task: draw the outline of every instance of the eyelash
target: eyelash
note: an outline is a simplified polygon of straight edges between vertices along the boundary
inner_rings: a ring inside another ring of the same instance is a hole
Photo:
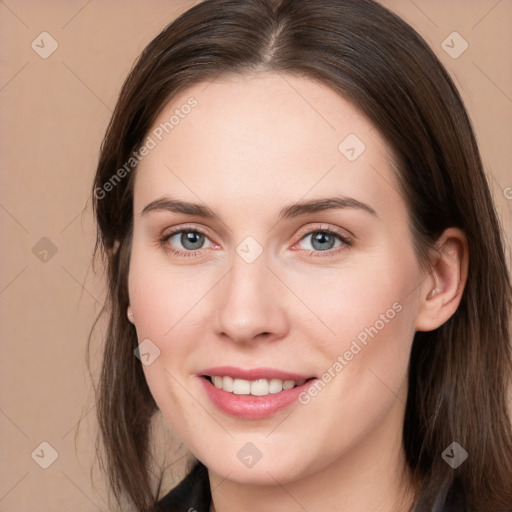
[[[304,250],[309,252],[309,257],[322,257],[330,256],[353,246],[353,241],[351,238],[331,228],[326,228],[316,227],[301,234],[299,242],[308,236],[317,233],[324,233],[338,238],[343,243],[336,248],[323,251],[313,250]],[[189,251],[171,248],[168,243],[169,239],[178,233],[188,232],[201,234],[208,238],[207,233],[195,227],[189,226],[183,226],[163,235],[158,241],[160,246],[166,251],[171,253],[176,256],[191,257],[197,256],[203,249],[191,250]],[[321,253],[327,254],[325,256]]]

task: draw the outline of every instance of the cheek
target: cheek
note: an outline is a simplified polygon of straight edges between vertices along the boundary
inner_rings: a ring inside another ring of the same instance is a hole
[[[151,365],[143,366],[146,379],[156,401],[160,405],[169,400],[173,402],[175,408],[188,400],[179,393],[183,386],[188,386],[185,381],[193,370],[195,361],[194,356],[201,349],[201,342],[204,338],[198,331],[198,327],[206,324],[200,321],[204,303],[201,299],[207,294],[209,283],[192,272],[177,271],[168,265],[164,265],[148,252],[135,246],[132,254],[129,277],[129,292],[130,302],[134,315],[139,344],[148,338],[155,345],[160,354]],[[195,404],[188,404],[189,408],[193,409]]]
[[[415,293],[418,283],[419,275],[415,257],[410,251],[403,250],[399,258],[392,250],[376,253],[354,258],[355,263],[345,266],[341,265],[336,271],[329,269],[297,279],[296,286],[297,294],[304,299],[316,317],[315,325],[324,337],[323,345],[327,352],[338,354],[350,349],[353,341],[359,341],[362,346],[372,339],[389,337],[388,344],[399,344],[404,338],[409,342],[411,331],[410,326],[413,322]]]
[[[180,318],[184,318],[189,308],[194,295],[194,287],[184,283],[171,274],[168,268],[162,267],[161,263],[153,261],[152,257],[144,257],[144,252],[134,248],[131,260],[129,276],[129,292],[130,302],[134,315],[139,339],[146,337],[152,339],[162,340],[170,336],[173,330],[178,323]]]
[[[397,395],[403,400],[412,340],[414,336],[414,320],[416,313],[417,287],[420,274],[414,253],[406,248],[400,251],[380,251],[378,256],[369,256],[348,267],[330,275],[330,279],[320,280],[306,299],[313,310],[317,312],[323,323],[315,322],[315,330],[310,326],[306,327],[309,339],[317,340],[316,350],[321,352],[324,360],[321,379],[325,387],[320,384],[322,399],[318,400],[313,396],[303,396],[304,403],[311,401],[316,414],[325,414],[322,404],[335,403],[340,406],[330,411],[333,425],[338,425],[340,415],[347,422],[346,411],[351,411],[348,432],[361,431],[378,422],[386,410],[391,406]],[[305,294],[307,283],[302,283]]]
[[[331,364],[331,372],[340,377],[332,390],[337,395],[334,401],[350,402],[350,407],[360,411],[363,416],[379,402],[383,403],[402,387],[406,378],[411,346],[414,335],[414,319],[416,314],[417,292],[420,275],[415,255],[409,246],[400,248],[379,251],[378,256],[369,257],[344,273],[329,289],[329,293],[319,299],[318,308],[322,302],[327,305],[326,317],[336,334],[325,348],[326,354]]]

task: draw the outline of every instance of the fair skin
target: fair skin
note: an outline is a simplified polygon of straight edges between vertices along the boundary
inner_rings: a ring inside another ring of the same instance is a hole
[[[408,212],[392,167],[393,154],[374,126],[349,103],[325,85],[300,77],[263,73],[199,84],[179,93],[157,117],[155,128],[193,95],[199,103],[139,164],[134,189],[134,226],[129,281],[129,318],[135,325],[140,343],[149,338],[161,351],[154,363],[143,367],[149,387],[165,419],[189,449],[208,467],[213,502],[211,508],[217,512],[382,511],[409,511],[413,505],[414,484],[403,470],[402,428],[407,392],[408,359],[415,330],[434,330],[452,315],[459,304],[467,273],[467,244],[462,232],[451,228],[442,235],[430,271],[421,268],[414,250],[408,222]],[[200,370],[217,366],[232,366],[245,369],[267,367],[321,378],[331,368],[331,380],[306,404],[296,402],[267,417],[255,419],[240,418],[219,409],[206,395]],[[355,205],[278,219],[280,211],[294,202],[335,197],[352,198],[370,208]],[[217,219],[159,209],[142,212],[149,203],[167,197],[208,206],[218,215]],[[348,353],[341,371],[333,371],[333,364],[350,349],[354,340],[372,326],[378,331],[352,358]],[[173,228],[204,232],[204,242],[190,249],[177,234],[162,243],[157,242]],[[350,134],[355,134],[367,148],[352,162],[337,147]],[[263,252],[250,264],[237,253],[237,246],[250,235]],[[249,468],[236,455],[250,441],[261,453],[260,461]],[[314,232],[330,229],[352,240],[350,246],[335,236],[315,244]],[[193,256],[176,255],[171,250],[189,251]]]

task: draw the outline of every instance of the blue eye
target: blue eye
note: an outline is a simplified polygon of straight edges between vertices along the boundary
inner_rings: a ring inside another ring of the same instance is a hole
[[[181,229],[172,232],[164,236],[164,237],[161,241],[166,249],[179,255],[186,256],[192,256],[196,255],[198,250],[202,249],[205,240],[209,240],[205,234],[197,230],[185,229]],[[184,249],[176,249],[171,247],[175,247],[178,241]],[[176,239],[174,243],[172,239]]]
[[[164,235],[160,242],[164,249],[178,256],[192,257],[197,256],[202,249],[214,246],[205,233],[197,229],[191,229],[181,228]],[[337,253],[338,251],[352,246],[352,239],[332,229],[317,229],[309,231],[302,236],[295,246],[309,237],[311,238],[310,244],[311,248],[303,248],[303,250],[308,251],[310,257],[323,256],[324,252],[328,256]],[[210,243],[205,247],[205,242]]]
[[[313,250],[322,251],[328,251],[340,245],[346,244],[350,243],[348,239],[340,235],[329,230],[319,230],[310,232],[300,240],[304,240],[310,238],[311,242],[310,244]],[[336,246],[335,246],[337,239],[341,242]]]

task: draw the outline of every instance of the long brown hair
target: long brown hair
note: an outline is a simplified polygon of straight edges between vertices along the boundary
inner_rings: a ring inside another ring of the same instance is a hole
[[[163,476],[154,480],[150,467],[150,421],[157,408],[148,387],[139,360],[133,355],[138,343],[135,330],[125,317],[128,304],[127,279],[130,259],[135,166],[118,179],[113,178],[139,148],[160,111],[174,95],[192,85],[222,76],[263,71],[300,75],[325,83],[353,103],[378,129],[396,156],[402,191],[408,205],[418,260],[428,265],[427,254],[446,227],[458,227],[467,234],[470,257],[469,276],[459,308],[449,321],[433,332],[418,332],[413,342],[409,372],[409,388],[402,439],[408,467],[420,483],[415,512],[438,511],[455,489],[466,497],[468,511],[506,511],[512,507],[512,430],[507,408],[507,392],[512,372],[510,333],[512,294],[500,228],[470,121],[451,78],[423,39],[396,15],[371,0],[209,0],[195,5],[162,31],[143,51],[125,82],[103,142],[92,197],[98,226],[97,249],[103,254],[109,284],[106,311],[109,319],[98,391],[98,417],[106,470],[111,488],[118,504],[124,495],[136,511],[154,511]],[[456,440],[469,454],[468,460],[454,470],[442,459],[442,452]]]

